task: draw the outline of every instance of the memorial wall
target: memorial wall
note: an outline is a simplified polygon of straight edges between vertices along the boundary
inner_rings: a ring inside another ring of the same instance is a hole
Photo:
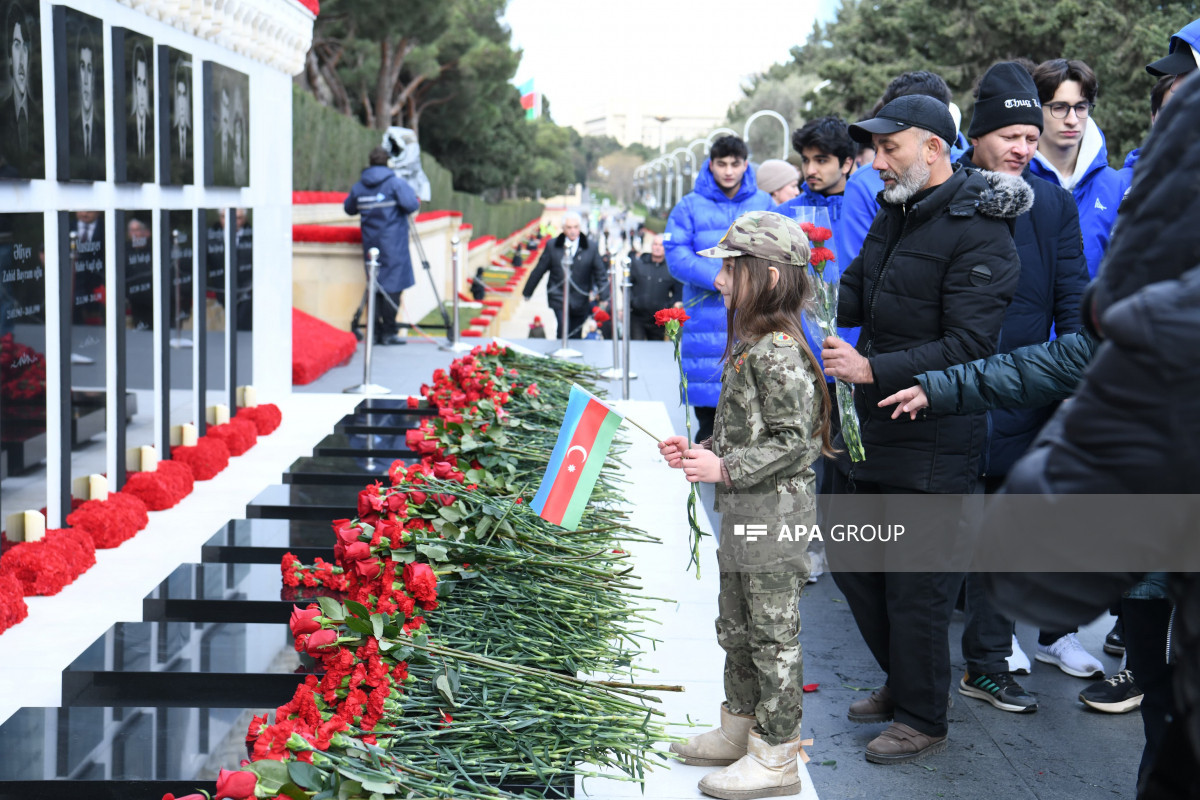
[[[72,480],[101,472],[114,490],[124,484],[129,450],[150,445],[166,458],[173,426],[191,422],[203,433],[207,406],[236,406],[236,387],[253,384],[261,401],[276,400],[290,391],[289,359],[270,356],[291,348],[291,75],[302,66],[313,15],[295,0],[264,0],[227,4],[224,12],[204,4],[79,0],[69,6],[31,0],[0,0],[0,348],[0,525],[13,513],[46,508],[48,526],[60,527],[70,509]]]

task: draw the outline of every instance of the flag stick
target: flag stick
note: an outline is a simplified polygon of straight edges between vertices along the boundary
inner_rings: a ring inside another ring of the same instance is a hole
[[[623,419],[642,431],[658,442],[664,441],[663,439],[655,435],[628,416],[624,416]]]

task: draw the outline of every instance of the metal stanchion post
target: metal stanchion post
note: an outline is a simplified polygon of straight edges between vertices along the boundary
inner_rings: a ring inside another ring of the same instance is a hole
[[[630,380],[636,378],[636,374],[630,370],[630,339],[628,326],[631,319],[631,294],[630,290],[632,287],[629,260],[626,256],[623,263],[623,280],[622,284],[623,296],[623,311],[626,329],[624,334],[623,353],[624,374],[622,382],[623,400],[630,400]]]
[[[376,294],[379,250],[371,247],[368,252],[367,268],[368,274],[368,282],[367,319],[364,358],[364,383],[344,389],[344,393],[371,395],[376,394],[389,394],[390,390],[384,386],[373,384],[371,380],[372,359],[374,339]]]
[[[570,271],[574,260],[565,255],[562,261],[563,287],[562,315],[560,326],[560,348],[549,355],[553,357],[566,359],[582,357],[582,353],[568,347],[568,340],[570,325],[569,305],[571,285],[571,278]]]
[[[473,347],[460,341],[460,302],[459,293],[461,286],[461,278],[460,237],[456,235],[451,239],[452,249],[452,317],[447,333],[447,344],[438,347],[441,351],[452,352],[463,352],[470,351]]]
[[[618,331],[617,296],[619,261],[621,256],[610,248],[610,265],[609,276],[611,324],[613,352],[613,359],[612,366],[600,373],[602,377],[612,380],[620,379],[622,375]]]

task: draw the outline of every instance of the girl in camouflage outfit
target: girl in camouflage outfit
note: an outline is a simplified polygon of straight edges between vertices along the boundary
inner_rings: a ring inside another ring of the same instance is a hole
[[[822,375],[802,333],[802,311],[813,295],[808,272],[809,242],[796,222],[779,214],[755,210],[738,218],[718,245],[700,255],[723,258],[723,266],[714,283],[728,310],[728,336],[713,438],[692,448],[683,436],[668,437],[659,447],[670,466],[683,469],[688,481],[715,483],[722,520],[719,549],[720,587],[716,625],[718,642],[726,652],[721,727],[671,747],[686,764],[726,767],[705,777],[698,786],[707,796],[735,800],[798,794],[801,788],[798,769],[803,676],[798,600],[809,570],[804,537],[779,537],[780,527],[812,529],[816,522],[813,463],[822,452],[831,452],[829,437],[830,400]]]

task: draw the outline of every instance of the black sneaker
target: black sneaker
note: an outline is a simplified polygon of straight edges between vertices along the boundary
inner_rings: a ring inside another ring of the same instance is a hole
[[[1127,668],[1104,680],[1092,684],[1079,694],[1079,699],[1086,705],[1099,711],[1116,714],[1131,711],[1138,708],[1142,702],[1143,692],[1135,683],[1132,674]]]
[[[1027,713],[1036,711],[1038,707],[1037,702],[1013,677],[1010,672],[992,673],[984,673],[973,677],[968,670],[960,681],[959,694],[987,701],[1000,710],[1018,713]]]
[[[1111,631],[1107,635],[1103,647],[1104,652],[1113,655],[1120,656],[1125,654],[1125,646],[1123,634],[1123,623],[1120,617],[1118,617]]]

